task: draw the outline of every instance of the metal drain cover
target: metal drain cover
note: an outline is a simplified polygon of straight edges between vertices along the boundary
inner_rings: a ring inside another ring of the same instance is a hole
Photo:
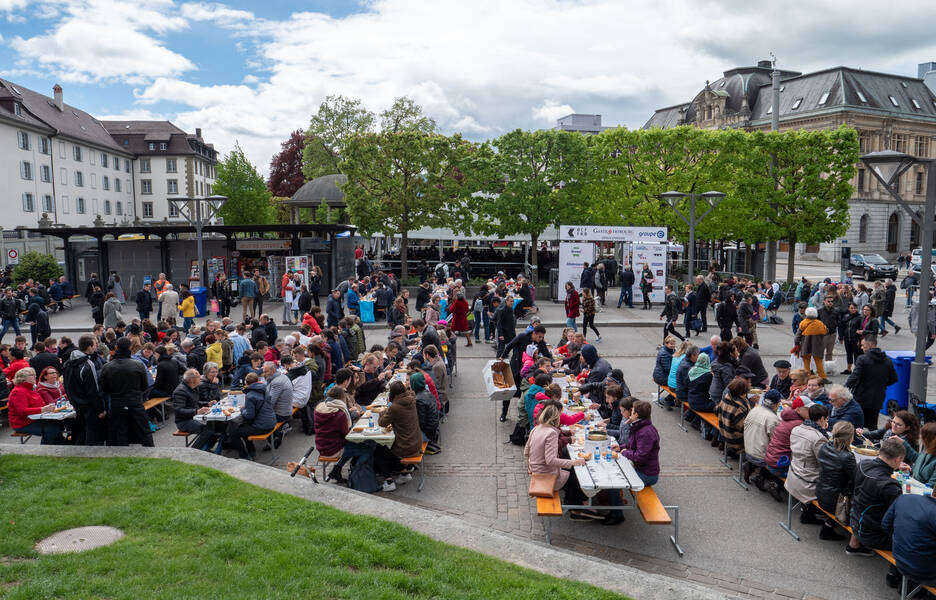
[[[36,543],[36,550],[41,554],[50,554],[76,552],[81,552],[112,544],[125,535],[121,530],[106,526],[90,526],[70,529],[58,532]]]

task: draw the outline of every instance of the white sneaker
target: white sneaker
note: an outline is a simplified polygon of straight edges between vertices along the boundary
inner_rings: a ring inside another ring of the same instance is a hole
[[[403,474],[395,477],[394,482],[398,485],[402,485],[408,482],[412,481],[412,475],[408,474]]]
[[[599,335],[596,340],[597,343],[601,343],[602,341],[602,339]]]
[[[382,485],[382,490],[380,491],[386,492],[390,492],[396,490],[396,486],[394,482],[392,481],[384,481]]]

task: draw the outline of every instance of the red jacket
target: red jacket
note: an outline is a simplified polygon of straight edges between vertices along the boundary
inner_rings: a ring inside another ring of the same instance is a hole
[[[340,410],[333,410],[329,412],[322,412],[327,409],[324,405],[320,410],[314,410],[315,446],[321,456],[334,456],[343,450],[346,436],[350,430],[346,414]]]
[[[565,309],[567,318],[576,318],[580,316],[579,305],[580,307],[580,301],[578,292],[573,289],[572,291],[568,293],[565,302]]]
[[[33,388],[33,384],[29,383],[22,383],[15,386],[9,396],[8,403],[8,416],[11,427],[15,430],[25,427],[32,422],[27,416],[41,413],[42,408],[45,404],[40,396]]]
[[[12,383],[15,373],[23,368],[29,367],[29,362],[25,359],[18,359],[12,361],[8,367],[4,369],[4,373],[7,379]]]
[[[37,383],[34,389],[42,399],[44,404],[54,404],[60,397],[65,399],[66,395],[63,385],[60,383],[55,387],[50,387]]]
[[[765,461],[768,466],[776,468],[777,463],[781,456],[791,457],[790,436],[792,429],[803,423],[803,419],[793,408],[784,408],[781,413],[781,421],[775,428],[765,453]]]
[[[458,299],[449,307],[449,311],[452,315],[451,326],[452,331],[459,332],[469,331],[470,329],[467,319],[470,308],[466,300],[462,299]]]
[[[321,333],[321,328],[318,323],[316,319],[309,313],[305,313],[303,317],[303,324],[308,325],[311,329],[313,335]]]

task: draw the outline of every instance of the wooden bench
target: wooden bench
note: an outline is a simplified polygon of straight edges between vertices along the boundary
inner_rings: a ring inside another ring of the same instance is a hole
[[[194,433],[179,430],[171,434],[175,437],[184,437],[185,447],[190,447],[191,443],[193,443],[194,439],[190,440],[190,436],[195,435]]]
[[[419,455],[400,459],[401,463],[405,465],[414,465],[418,467],[420,472],[420,481],[417,490],[420,493],[425,483],[425,470],[422,466],[423,459],[428,443],[424,441],[421,446],[421,450]]]
[[[19,439],[19,444],[25,444],[32,436],[32,434],[25,433],[13,432],[11,436]]]
[[[669,387],[665,385],[660,385],[653,381],[657,386],[658,391],[657,393],[656,402],[660,407],[664,407],[663,402],[659,399],[663,391],[665,391],[673,397],[675,402],[676,395],[675,391]]]
[[[150,398],[143,403],[143,408],[147,411],[153,408],[159,408],[161,416],[161,421],[165,422],[166,418],[165,407],[166,402],[171,398],[167,396],[165,397],[158,397]]]
[[[277,457],[277,448],[276,437],[273,435],[281,428],[285,421],[277,422],[273,429],[267,433],[248,436],[247,440],[254,441],[269,441],[272,449],[270,465],[274,463]]]
[[[323,456],[319,455],[318,459],[318,463],[322,465],[323,480],[328,481],[326,470],[326,465],[329,464],[338,463],[343,455],[343,452],[337,455],[333,456]]]

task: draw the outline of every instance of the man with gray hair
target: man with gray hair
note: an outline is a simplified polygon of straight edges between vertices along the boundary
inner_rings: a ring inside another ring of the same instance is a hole
[[[863,428],[864,414],[861,407],[854,399],[852,394],[848,389],[841,385],[836,384],[830,386],[827,390],[828,399],[833,408],[829,420],[829,426],[830,430],[838,421],[846,421],[850,423],[857,429]]]
[[[292,402],[293,388],[292,384],[288,377],[282,373],[278,372],[276,364],[270,361],[265,361],[262,367],[262,376],[266,382],[266,392],[269,398],[278,422],[283,422],[288,420],[291,416],[293,406]]]
[[[200,407],[198,388],[200,384],[201,376],[197,370],[191,368],[186,370],[180,383],[172,393],[172,402],[176,425],[179,431],[187,432],[196,435],[195,441],[189,445],[202,450],[207,450],[212,444],[212,436],[204,425],[194,420],[195,415],[206,414],[210,409],[206,406]]]

